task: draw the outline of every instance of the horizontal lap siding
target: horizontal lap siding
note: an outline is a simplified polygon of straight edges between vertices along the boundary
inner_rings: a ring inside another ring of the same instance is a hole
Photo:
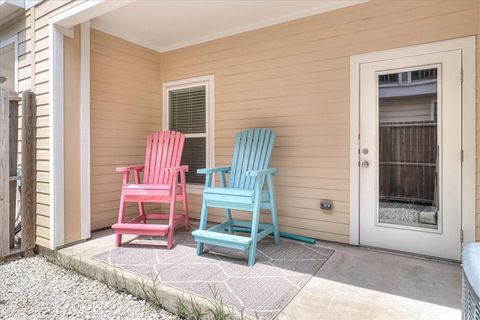
[[[49,85],[48,76],[49,72],[48,45],[48,17],[58,13],[74,5],[73,1],[44,1],[31,9],[27,10],[20,29],[17,33],[18,41],[18,92],[21,96],[23,91],[31,90],[37,94],[37,118],[36,122],[37,150],[36,176],[37,180],[36,210],[37,216],[36,244],[45,247],[49,247],[50,233],[50,222],[49,167]],[[18,138],[21,139],[21,131]]]
[[[280,220],[282,230],[323,239],[345,242],[349,241],[349,62],[350,55],[478,34],[479,23],[478,16],[478,1],[373,1],[367,3],[330,12],[173,51],[162,54],[163,81],[167,81],[209,74],[216,75],[216,165],[230,164],[235,132],[247,127],[268,127],[274,129],[278,136],[271,165],[280,168],[280,174],[276,179]],[[332,212],[318,210],[321,198],[334,199],[335,206]],[[201,196],[191,194],[190,199],[193,216],[198,218]],[[210,217],[212,221],[221,221],[224,212],[213,209]],[[480,210],[477,210],[477,236],[480,237]],[[476,192],[480,208],[480,186]],[[262,217],[268,221],[268,214]]]
[[[117,220],[122,179],[122,175],[115,172],[117,166],[140,164],[144,162],[146,138],[150,132],[161,130],[161,119],[162,115],[160,54],[120,39],[92,29],[91,34],[91,205],[92,217],[91,221],[93,230],[110,226]],[[136,205],[131,205],[126,213],[131,214],[137,210]]]
[[[22,49],[19,53],[19,64],[20,68],[19,73],[23,75],[19,80],[19,90],[25,90],[31,89],[37,96],[37,209],[37,244],[44,247],[50,247],[50,165],[49,156],[50,152],[49,139],[50,109],[49,100],[50,96],[49,69],[49,47],[48,18],[70,8],[75,5],[75,1],[65,0],[58,1],[45,1],[34,7],[30,11],[33,16],[27,17],[30,27],[33,23],[33,28],[27,28],[25,34],[21,36],[26,40],[18,47]]]
[[[37,172],[36,199],[37,226],[36,244],[45,247],[50,247],[50,188],[49,135],[50,109],[49,102],[50,88],[49,77],[48,18],[70,8],[79,3],[69,0],[57,0],[55,1],[44,1],[26,11],[25,17],[21,30],[17,33],[18,39],[18,88],[19,94],[26,90],[31,90],[37,94],[37,118],[36,122],[37,150],[37,159],[36,168]]]

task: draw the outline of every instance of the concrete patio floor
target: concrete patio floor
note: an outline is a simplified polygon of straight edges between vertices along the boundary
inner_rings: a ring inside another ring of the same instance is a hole
[[[328,242],[318,241],[319,246],[331,248],[335,250],[331,257],[279,314],[278,319],[440,319],[461,319],[461,265],[418,257]],[[150,281],[137,274],[111,266],[93,259],[92,257],[113,248],[114,236],[109,229],[94,233],[91,240],[59,250],[60,259],[77,262],[79,271],[104,281],[110,277],[110,283],[116,282],[112,275],[121,275],[125,282],[131,284],[140,283],[155,286],[163,305],[168,311],[175,312],[175,307],[179,296],[183,295],[182,290]],[[203,297],[195,297],[195,301],[202,306],[207,306],[211,303]],[[124,241],[135,238],[134,236],[124,236]]]

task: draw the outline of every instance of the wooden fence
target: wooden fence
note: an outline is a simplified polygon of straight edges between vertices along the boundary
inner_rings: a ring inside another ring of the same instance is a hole
[[[33,249],[35,245],[35,232],[36,226],[35,212],[36,178],[36,98],[33,92],[23,92],[21,100],[17,95],[5,90],[0,90],[0,258],[11,254]],[[21,234],[17,234],[15,226],[17,210],[17,185],[21,178],[21,196],[20,200],[21,222]],[[19,102],[22,102],[21,154],[19,162],[18,142],[19,126]],[[19,236],[21,243],[21,247],[15,247],[15,236]],[[17,174],[21,167],[21,175]]]
[[[395,123],[381,124],[379,132],[380,188],[380,199],[390,201],[394,200],[415,203],[422,203],[435,204],[437,197],[437,124],[433,122],[421,122],[417,123]]]

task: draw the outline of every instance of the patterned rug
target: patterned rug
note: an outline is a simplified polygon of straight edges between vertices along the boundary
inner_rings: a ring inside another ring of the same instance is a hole
[[[199,295],[210,299],[221,300],[224,305],[231,306],[264,319],[272,319],[283,309],[322,266],[333,253],[333,249],[282,239],[280,246],[275,246],[271,238],[263,239],[257,246],[257,263],[252,267],[247,266],[247,252],[206,245],[207,252],[200,256],[195,254],[195,243],[190,232],[176,232],[174,249],[166,250],[164,238],[140,237],[129,243],[93,257],[95,259],[150,278],[192,294]],[[189,300],[190,296],[184,297]]]

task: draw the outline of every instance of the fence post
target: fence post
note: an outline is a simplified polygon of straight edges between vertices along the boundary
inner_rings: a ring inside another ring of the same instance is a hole
[[[36,228],[36,140],[36,97],[33,92],[27,91],[22,94],[22,183],[22,191],[21,195],[22,217],[21,246],[22,251],[35,248]]]
[[[9,92],[4,89],[0,89],[0,257],[6,256],[10,253],[9,236],[10,225],[9,212],[9,109]]]

